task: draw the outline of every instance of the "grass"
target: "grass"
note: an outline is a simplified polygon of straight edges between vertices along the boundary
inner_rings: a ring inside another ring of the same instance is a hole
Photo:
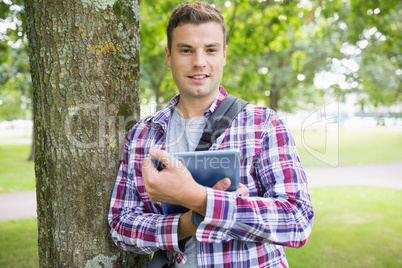
[[[31,145],[27,144],[23,144],[15,143],[8,144],[4,142],[0,142],[0,193],[22,192],[25,191],[35,191],[35,184],[34,165],[33,161],[27,161],[31,149]]]
[[[286,248],[290,267],[402,267],[402,213],[402,191],[398,190],[366,187],[347,187],[317,188],[311,190],[311,196],[316,216],[313,231],[308,242],[303,248],[297,249]],[[339,142],[334,142],[333,136],[329,138],[329,146],[324,147],[326,134],[317,130],[309,130],[304,133],[305,148],[303,145],[301,132],[293,131],[303,166],[307,167],[320,166],[328,166],[319,159],[329,162],[339,159],[339,165],[350,165],[387,162],[402,162],[402,131],[398,129],[390,131],[376,129],[368,131],[362,130],[348,130],[340,129],[339,134]],[[38,267],[36,219],[0,222],[0,267]],[[26,160],[30,152],[30,144],[7,143],[1,140],[0,145],[0,193],[8,192],[35,191],[34,163]]]
[[[286,252],[290,266],[294,268],[337,267],[341,268],[378,267],[402,267],[402,218],[400,211],[402,210],[402,190],[397,190],[364,186],[344,187],[316,188],[311,191],[311,196],[315,212],[313,231],[308,242],[304,247],[297,249],[286,248]],[[38,267],[36,219],[0,222],[0,267]]]
[[[297,130],[292,131],[297,145],[301,161],[304,167],[314,167],[354,165],[371,163],[402,162],[402,129],[386,129],[376,128],[371,130],[347,129],[340,129],[339,136],[338,140],[334,135],[328,135],[328,144],[326,133],[320,130],[306,130],[302,139],[301,131]],[[34,165],[32,161],[27,161],[31,149],[29,144],[7,143],[3,141],[0,144],[0,193],[31,191],[35,191],[35,184]]]
[[[402,129],[400,128],[394,129],[375,128],[371,129],[349,129],[331,130],[327,131],[317,129],[305,130],[303,137],[301,130],[292,130],[301,160],[304,167],[315,167],[336,166],[355,165],[373,163],[398,162],[402,162]]]
[[[37,241],[37,222],[36,217],[32,219],[27,219],[15,221],[8,221],[0,222],[0,267],[5,268],[22,268],[39,267],[39,263]]]
[[[315,215],[313,231],[308,242],[302,249],[286,249],[289,263],[291,268],[318,267],[402,267],[402,213],[402,190],[384,189],[365,186],[321,188],[312,189],[311,194]]]

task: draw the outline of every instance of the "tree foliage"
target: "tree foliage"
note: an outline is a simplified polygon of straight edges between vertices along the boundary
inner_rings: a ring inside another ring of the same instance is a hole
[[[356,93],[361,105],[389,106],[401,102],[402,57],[400,52],[402,4],[397,0],[371,0],[367,1],[355,0],[334,0],[330,1],[312,0],[291,1],[287,0],[209,0],[208,2],[215,5],[225,17],[228,28],[228,57],[222,84],[231,92],[254,103],[261,103],[276,109],[287,111],[305,107],[309,103],[318,103],[323,95],[331,95],[342,100],[350,93]],[[166,64],[164,50],[166,43],[166,35],[165,31],[170,13],[181,1],[150,0],[142,2],[141,13],[141,80],[142,98],[144,102],[156,101],[160,106],[177,93],[170,71]],[[0,23],[7,21],[16,23],[15,27],[9,28],[5,34],[0,34],[0,85],[2,89],[0,93],[0,115],[17,114],[17,110],[9,114],[10,107],[30,106],[31,92],[25,36],[25,16],[21,0],[0,0]],[[19,77],[19,81],[6,84],[7,80]],[[24,105],[21,96],[26,96]],[[21,44],[17,48],[12,44]]]
[[[20,118],[25,118],[30,117],[31,100],[32,90],[28,56],[28,51],[26,35],[26,17],[23,6],[23,0],[4,1],[0,0],[0,88],[0,120],[10,120]]]
[[[303,103],[315,101],[317,92],[312,89],[311,85],[315,74],[324,63],[321,57],[316,57],[317,53],[322,56],[329,53],[324,49],[318,46],[322,41],[314,34],[315,25],[311,25],[309,17],[311,11],[293,1],[287,1],[283,3],[267,1],[236,1],[228,7],[226,12],[230,14],[227,18],[228,28],[228,44],[231,51],[228,55],[227,73],[232,74],[223,81],[240,96],[254,103],[262,101],[271,108],[275,110],[281,109],[289,111],[303,104],[298,101],[303,100]]]
[[[206,1],[213,4],[222,12],[227,24],[227,33],[228,53],[223,82],[227,90],[253,103],[262,103],[276,110],[291,111],[297,108],[303,108],[309,103],[316,103],[325,93],[342,99],[349,93],[358,93],[361,102],[388,106],[399,102],[401,93],[400,39],[401,25],[400,19],[402,9],[400,1],[379,1],[335,0],[331,1],[243,0],[221,1]],[[144,1],[142,8],[142,93],[148,101],[153,95],[156,102],[163,103],[177,92],[164,59],[164,47],[166,43],[165,31],[169,14],[181,1]],[[317,85],[320,78],[326,80],[330,72],[334,81],[325,81],[326,86]],[[368,44],[363,47],[367,40]]]
[[[328,1],[318,2],[316,11],[320,12],[319,21],[323,28],[323,33],[331,38],[336,44],[333,49],[334,54],[331,58],[331,62],[335,61],[339,71],[342,75],[340,81],[332,86],[332,93],[339,97],[343,98],[349,93],[356,93],[361,105],[371,104],[375,106],[388,106],[400,103],[402,90],[402,56],[400,52],[402,23],[401,19],[402,13],[402,1],[394,1],[372,0],[368,1],[350,0],[348,1]]]

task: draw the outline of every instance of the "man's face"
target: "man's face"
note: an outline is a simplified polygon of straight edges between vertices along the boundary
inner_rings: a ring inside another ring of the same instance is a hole
[[[224,37],[222,28],[220,24],[215,22],[209,22],[198,25],[192,24],[184,24],[174,29],[172,33],[172,41],[171,52],[166,47],[166,57],[168,66],[172,69],[173,78],[177,86],[182,98],[206,98],[211,99],[215,98],[219,90],[219,86],[222,79],[223,69],[226,61],[226,48],[223,44]]]

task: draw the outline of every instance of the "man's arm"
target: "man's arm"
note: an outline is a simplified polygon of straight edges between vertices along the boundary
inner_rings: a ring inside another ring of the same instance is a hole
[[[261,148],[257,154],[247,160],[247,170],[243,170],[243,183],[249,183],[250,187],[257,184],[262,191],[258,193],[254,190],[253,194],[249,197],[207,188],[207,207],[205,216],[200,223],[196,235],[198,241],[209,243],[220,243],[234,239],[249,242],[272,243],[295,247],[299,247],[305,244],[311,232],[314,215],[309,197],[306,177],[300,163],[295,145],[292,136],[284,123],[279,120],[274,112],[264,122],[264,133],[261,138]]]
[[[189,211],[181,215],[179,222],[178,231],[178,239],[179,241],[188,237],[193,236],[196,234],[197,227],[192,224],[191,221],[191,217],[192,211]]]
[[[263,140],[265,149],[254,164],[258,178],[268,191],[264,193],[264,197],[248,197],[248,189],[243,186],[235,192],[225,192],[220,189],[207,188],[196,183],[189,172],[181,162],[162,150],[150,149],[150,155],[163,163],[167,168],[158,172],[149,158],[144,160],[142,171],[145,186],[151,200],[155,202],[165,202],[184,206],[205,217],[199,226],[201,227],[198,231],[191,225],[189,212],[183,215],[179,223],[178,240],[196,234],[200,241],[210,243],[219,243],[233,239],[254,242],[268,242],[297,247],[302,246],[306,241],[311,230],[313,216],[304,173],[299,161],[293,140],[285,125],[275,122],[275,131],[269,130]],[[241,194],[242,189],[247,189],[246,193]],[[216,235],[210,234],[215,231]]]
[[[188,237],[193,236],[196,234],[197,228],[191,221],[191,217],[193,212],[191,210],[185,213],[180,217],[178,229],[178,240],[181,240]],[[231,182],[229,178],[224,178],[213,186],[213,189],[224,191],[228,189],[231,183]],[[240,187],[235,192],[235,193],[245,195],[243,196],[248,196],[249,190],[249,189],[242,184],[240,182]],[[202,215],[205,216],[205,214]]]
[[[204,187],[196,183],[180,161],[176,162],[170,167],[168,161],[176,161],[175,157],[171,159],[167,152],[160,150],[149,150],[152,155],[169,167],[160,173],[156,170],[152,161],[148,158],[142,161],[141,172],[130,158],[130,144],[133,139],[130,133],[124,147],[124,153],[112,196],[109,216],[110,232],[115,243],[124,250],[131,251],[142,254],[149,254],[159,249],[163,249],[180,252],[178,245],[178,241],[189,236],[195,235],[196,227],[191,224],[191,212],[183,214],[162,215],[160,208],[155,207],[156,203],[150,201],[167,202],[185,205],[201,214],[205,214],[206,198],[206,191]],[[219,182],[213,187],[216,189],[228,189],[231,180],[227,179],[226,185]],[[243,186],[242,193],[247,194],[249,190]],[[175,197],[181,197],[189,199],[177,201]],[[135,159],[139,158],[138,151],[132,150],[137,152]],[[194,197],[199,196],[199,201]]]
[[[145,125],[134,127],[130,133],[124,146],[124,151],[118,175],[112,195],[108,219],[109,223],[111,236],[117,246],[127,251],[132,251],[141,254],[149,254],[159,249],[180,252],[177,236],[180,214],[162,215],[162,208],[157,204],[152,202],[146,194],[141,172],[141,163],[145,153],[143,148],[137,150],[134,146],[140,144],[135,137],[135,131],[141,131]]]

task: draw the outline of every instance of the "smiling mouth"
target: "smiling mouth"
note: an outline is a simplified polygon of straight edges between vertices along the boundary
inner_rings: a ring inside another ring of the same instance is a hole
[[[210,76],[206,75],[195,75],[193,76],[189,76],[189,78],[200,79],[202,79]]]

